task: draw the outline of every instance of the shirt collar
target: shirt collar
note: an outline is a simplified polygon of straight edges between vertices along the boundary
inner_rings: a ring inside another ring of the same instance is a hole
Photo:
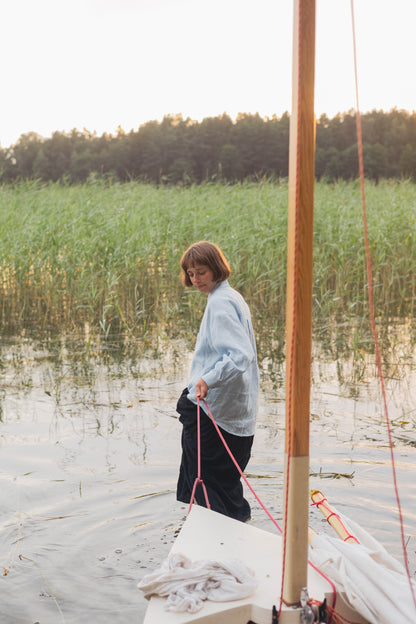
[[[215,292],[215,291],[225,287],[228,286],[228,282],[227,280],[223,280],[218,282],[217,283],[213,288],[208,295],[209,296]]]

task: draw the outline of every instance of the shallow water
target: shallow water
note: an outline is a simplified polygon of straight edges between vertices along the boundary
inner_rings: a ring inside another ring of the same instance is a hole
[[[98,351],[86,350],[84,343],[61,341],[53,344],[23,338],[3,340],[0,346],[0,431],[1,529],[0,552],[1,579],[0,624],[77,624],[143,621],[146,603],[136,586],[144,574],[157,567],[166,555],[187,512],[186,506],[175,501],[175,489],[180,453],[180,428],[175,411],[176,400],[186,382],[191,355],[180,345],[116,358],[109,347]],[[398,558],[402,557],[401,542],[392,477],[391,460],[379,387],[371,360],[361,362],[361,373],[348,361],[334,361],[317,353],[314,360],[311,405],[311,488],[321,489],[331,503],[364,526]],[[395,374],[386,380],[389,412],[406,542],[412,575],[416,568],[416,423],[416,360],[414,352],[395,367]],[[261,499],[281,524],[284,426],[283,364],[276,363],[273,383],[267,374],[263,376],[260,415],[247,478]],[[262,528],[275,530],[249,491],[253,524]],[[329,531],[318,512],[311,508],[310,523],[317,531]]]

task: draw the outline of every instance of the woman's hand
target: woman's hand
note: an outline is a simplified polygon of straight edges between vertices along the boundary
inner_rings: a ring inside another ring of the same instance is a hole
[[[208,387],[204,380],[201,378],[196,382],[195,387],[195,394],[196,398],[204,399],[207,395],[208,391]]]

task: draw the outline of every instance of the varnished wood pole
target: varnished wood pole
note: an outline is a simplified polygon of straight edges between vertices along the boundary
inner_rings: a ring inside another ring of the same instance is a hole
[[[351,534],[351,533],[339,516],[330,505],[322,493],[318,490],[311,490],[310,495],[312,500],[342,540],[346,542],[359,543],[356,537]]]
[[[314,92],[315,42],[315,0],[294,0],[293,68],[292,73],[292,111],[290,125],[289,200],[286,323],[286,441],[285,498],[287,502],[284,533],[285,569],[282,598],[285,603],[290,605],[299,603],[301,588],[307,586],[309,464],[310,369],[311,363],[313,216],[315,137]]]

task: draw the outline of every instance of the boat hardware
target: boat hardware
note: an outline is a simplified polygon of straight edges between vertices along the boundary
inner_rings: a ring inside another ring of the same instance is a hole
[[[314,614],[312,609],[309,603],[309,597],[308,593],[307,588],[302,588],[300,602],[301,606],[300,619],[300,624],[314,624],[315,620]]]
[[[318,618],[317,622],[319,622],[319,624],[323,624],[327,623],[328,619],[327,605],[327,601],[325,597],[323,603],[318,606]]]

